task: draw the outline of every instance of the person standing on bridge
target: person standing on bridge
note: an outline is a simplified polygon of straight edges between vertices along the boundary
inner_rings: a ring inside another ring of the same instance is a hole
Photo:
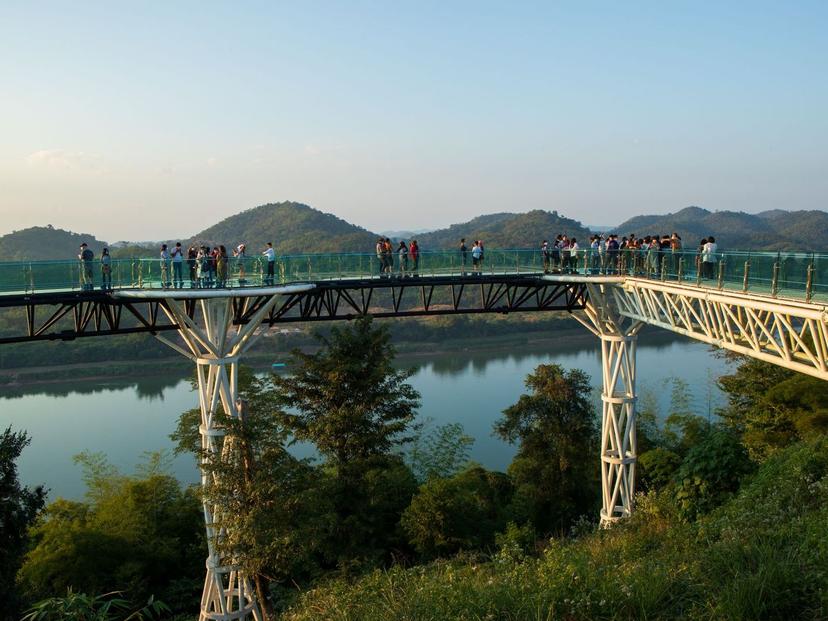
[[[461,238],[459,247],[461,258],[461,273],[464,277],[467,273],[468,253],[468,249],[465,242],[465,238]]]
[[[569,246],[570,260],[570,273],[578,273],[578,252],[580,248],[579,244],[577,243],[577,239],[573,237],[570,242]]]
[[[78,255],[81,264],[80,267],[80,277],[82,290],[89,291],[93,289],[93,275],[92,262],[94,258],[94,254],[85,242],[80,245],[80,251]]]
[[[384,239],[383,237],[379,237],[376,244],[376,255],[379,266],[379,272],[380,278],[384,277],[385,269]]]
[[[190,286],[191,289],[196,288],[197,276],[198,271],[197,268],[198,253],[195,247],[191,245],[188,249],[187,254],[187,261],[189,274]]]
[[[715,268],[717,261],[716,253],[717,251],[717,245],[714,237],[710,236],[707,240],[707,242],[703,247],[702,256],[703,274],[704,278],[711,279],[715,277]]]
[[[550,252],[549,245],[547,240],[543,240],[541,247],[541,254],[543,266],[543,273],[548,274],[550,270]]]
[[[479,241],[475,241],[473,245],[471,253],[472,255],[472,275],[481,275],[480,267],[480,263],[483,255],[483,251]]]
[[[245,265],[246,253],[246,245],[241,242],[233,251],[233,256],[238,266],[238,280],[239,286],[244,286],[246,283]]]
[[[227,286],[228,274],[228,257],[226,249],[224,245],[220,245],[217,250],[216,259],[217,287],[219,288],[223,288]]]
[[[408,248],[405,241],[401,240],[398,245],[397,252],[399,259],[399,277],[403,278],[407,275],[408,269]]]
[[[169,279],[170,269],[170,253],[166,244],[162,244],[160,252],[160,260],[161,284],[163,288],[168,288],[171,284]]]
[[[275,253],[272,242],[268,242],[265,249],[262,254],[267,258],[267,271],[264,280],[264,284],[272,286],[274,282]]]
[[[171,253],[172,257],[173,275],[174,286],[177,290],[183,288],[183,270],[184,258],[182,246],[180,242],[177,242]]]
[[[413,277],[419,277],[419,248],[417,240],[412,240],[409,249],[409,255],[412,261],[412,267],[411,271]]]
[[[217,269],[218,257],[220,250],[218,246],[215,246],[209,253],[209,284],[208,286],[212,288],[214,284],[217,280]]]
[[[104,247],[102,250],[101,261],[101,269],[102,283],[101,290],[106,291],[112,289],[111,278],[111,257],[108,248]]]

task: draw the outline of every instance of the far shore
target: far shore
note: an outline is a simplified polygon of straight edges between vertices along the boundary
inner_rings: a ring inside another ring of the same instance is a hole
[[[181,377],[187,377],[190,370],[187,361],[181,356],[170,356],[150,360],[97,362],[27,367],[19,369],[0,369],[0,388],[21,388],[39,385],[63,384],[74,381],[92,382],[147,377],[170,376],[171,367],[181,370]],[[409,361],[425,360],[453,353],[468,352],[482,353],[499,352],[519,346],[521,351],[537,351],[545,348],[580,345],[597,347],[596,338],[585,330],[574,330],[508,334],[501,337],[464,338],[441,341],[394,342],[398,353],[397,360],[404,366]],[[258,370],[268,369],[271,363],[285,361],[290,355],[290,350],[279,349],[269,352],[252,352],[245,361],[248,365]],[[314,351],[316,347],[302,347],[303,351]]]

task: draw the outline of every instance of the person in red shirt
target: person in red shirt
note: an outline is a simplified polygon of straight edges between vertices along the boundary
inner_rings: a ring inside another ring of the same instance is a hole
[[[419,260],[419,249],[417,240],[412,240],[410,244],[409,251],[409,257],[411,261],[411,273],[414,278],[419,276],[418,270]]]

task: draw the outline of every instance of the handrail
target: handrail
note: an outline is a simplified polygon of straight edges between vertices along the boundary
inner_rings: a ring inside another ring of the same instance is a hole
[[[828,299],[828,254],[800,252],[761,252],[737,250],[720,251],[709,257],[697,250],[663,251],[651,249],[597,250],[591,248],[543,252],[539,249],[485,249],[482,260],[476,261],[471,249],[464,254],[457,250],[422,250],[416,260],[412,255],[365,253],[305,253],[277,256],[270,276],[265,256],[230,257],[217,266],[200,260],[176,262],[144,257],[111,259],[108,279],[98,257],[88,264],[77,260],[13,261],[0,263],[0,294],[101,289],[230,288],[352,278],[412,278],[416,277],[509,274],[552,274],[633,276],[724,289],[747,291],[765,295],[801,299]]]

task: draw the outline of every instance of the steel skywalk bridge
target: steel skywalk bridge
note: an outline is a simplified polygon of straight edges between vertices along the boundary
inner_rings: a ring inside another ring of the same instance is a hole
[[[143,332],[152,334],[195,364],[198,377],[202,448],[216,454],[223,450],[221,416],[239,416],[238,367],[240,358],[267,328],[281,323],[344,320],[366,315],[380,318],[428,316],[465,313],[568,312],[601,340],[602,356],[602,523],[629,516],[633,508],[636,456],[636,340],[642,325],[653,325],[722,348],[828,380],[828,256],[787,253],[719,253],[713,265],[704,265],[697,253],[648,252],[592,253],[583,251],[550,263],[536,250],[487,251],[484,263],[474,266],[457,252],[422,253],[419,264],[392,275],[380,275],[376,256],[355,254],[290,256],[278,259],[271,280],[261,259],[231,260],[226,273],[203,277],[182,265],[180,280],[175,267],[155,259],[132,259],[112,261],[112,287],[102,291],[98,265],[90,272],[80,262],[0,263],[0,305],[17,318],[19,330],[0,334],[0,345]],[[220,534],[221,506],[204,505],[209,547],[201,620],[260,618],[255,593],[246,577],[227,559],[220,558],[212,542]]]

